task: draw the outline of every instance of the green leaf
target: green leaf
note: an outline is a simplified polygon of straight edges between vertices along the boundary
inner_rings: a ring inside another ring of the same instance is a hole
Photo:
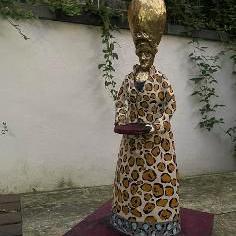
[[[104,64],[99,64],[98,67],[98,69],[100,69],[106,65]]]
[[[119,60],[118,59],[118,54],[116,53],[112,53],[112,55],[113,59]]]

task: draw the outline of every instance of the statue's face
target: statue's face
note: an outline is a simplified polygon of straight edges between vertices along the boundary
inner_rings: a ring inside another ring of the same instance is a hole
[[[140,53],[139,51],[137,55],[139,58],[140,66],[143,71],[149,71],[149,70],[153,64],[154,60],[154,56],[155,57],[150,51],[140,51]]]

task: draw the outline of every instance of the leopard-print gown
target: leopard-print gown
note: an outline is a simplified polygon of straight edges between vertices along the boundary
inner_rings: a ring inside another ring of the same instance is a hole
[[[138,91],[134,85],[134,77],[138,66],[134,66],[134,71],[127,76],[123,82],[118,94],[116,102],[116,113],[115,122],[119,124],[133,123],[142,120],[143,122],[153,124],[155,128],[153,133],[142,135],[123,135],[121,142],[114,182],[112,213],[111,222],[114,227],[120,231],[128,235],[143,236],[169,236],[178,234],[180,231],[180,226],[179,205],[177,168],[175,150],[173,135],[171,128],[170,119],[176,109],[176,103],[174,94],[171,86],[167,79],[159,72],[157,72],[154,66],[150,69],[150,73],[149,77],[145,83],[143,91]]]

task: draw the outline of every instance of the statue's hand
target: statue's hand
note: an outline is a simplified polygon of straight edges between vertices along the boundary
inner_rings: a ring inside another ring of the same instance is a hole
[[[150,128],[149,133],[151,133],[155,131],[155,129],[153,125],[151,124],[147,124],[144,126]]]

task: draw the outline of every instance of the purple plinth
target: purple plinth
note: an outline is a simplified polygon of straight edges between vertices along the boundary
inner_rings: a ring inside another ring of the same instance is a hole
[[[110,224],[109,220],[111,212],[111,200],[102,206],[93,213],[76,225],[63,236],[124,236],[124,235],[115,230]],[[209,213],[202,212],[189,209],[181,208],[181,225],[182,231],[180,236],[210,236],[212,231],[214,215]]]

